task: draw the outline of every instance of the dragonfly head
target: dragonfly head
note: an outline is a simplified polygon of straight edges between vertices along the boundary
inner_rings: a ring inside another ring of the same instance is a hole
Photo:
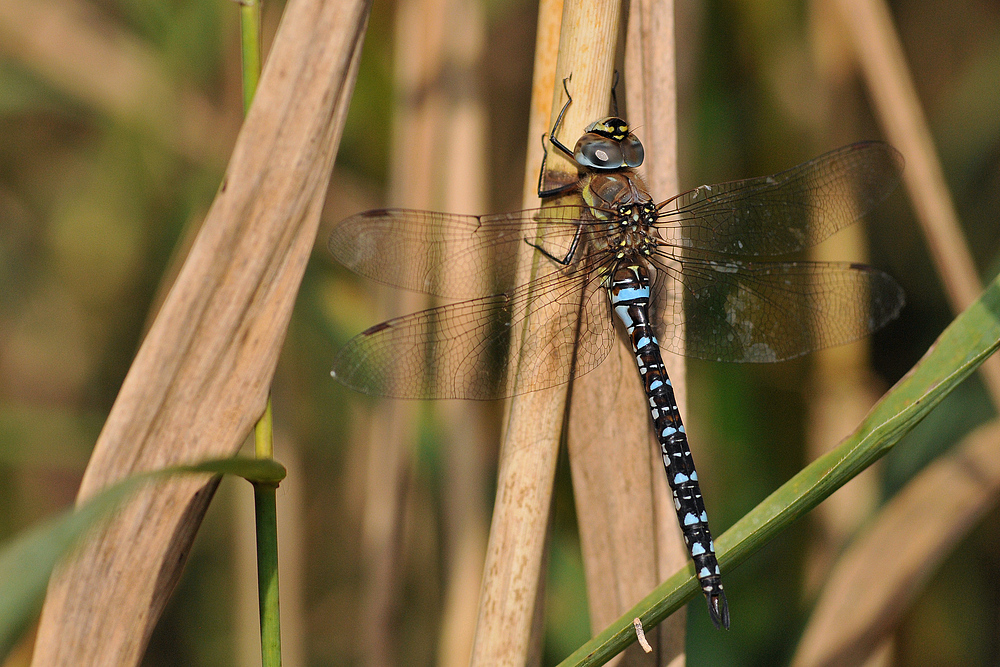
[[[574,150],[574,158],[582,167],[598,170],[612,170],[624,168],[635,168],[643,164],[644,150],[638,138],[630,132],[628,124],[622,119],[617,117],[607,117],[593,123],[586,129],[585,133],[578,141]]]

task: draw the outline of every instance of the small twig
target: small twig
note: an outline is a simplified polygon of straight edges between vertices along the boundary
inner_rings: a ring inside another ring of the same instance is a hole
[[[652,648],[646,639],[640,618],[637,617],[633,619],[633,626],[635,629],[639,645],[643,648],[644,652],[648,653],[652,653]]]

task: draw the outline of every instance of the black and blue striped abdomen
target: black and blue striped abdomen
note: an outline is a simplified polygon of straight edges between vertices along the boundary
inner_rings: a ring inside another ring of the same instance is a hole
[[[700,583],[707,600],[711,617],[716,626],[729,627],[729,614],[697,474],[670,380],[666,372],[655,335],[649,319],[650,279],[646,266],[621,262],[610,276],[609,295],[613,309],[626,328],[649,403],[651,415],[679,522]]]

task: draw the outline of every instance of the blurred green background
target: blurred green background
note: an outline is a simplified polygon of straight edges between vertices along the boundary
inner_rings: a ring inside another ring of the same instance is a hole
[[[212,200],[240,124],[238,9],[234,3],[202,0],[3,0],[0,4],[0,480],[0,540],[70,504],[94,441],[163,292]],[[314,255],[305,276],[274,383],[277,458],[292,469],[278,499],[293,509],[287,541],[302,545],[288,587],[301,614],[285,626],[303,649],[285,664],[332,665],[373,663],[359,628],[366,613],[365,490],[377,476],[357,441],[374,402],[351,394],[328,377],[333,354],[350,337],[377,321],[372,284],[350,274],[325,254],[325,233],[345,215],[387,203],[390,157],[393,127],[395,4],[375,1],[357,85]],[[678,11],[681,187],[779,171],[840,144],[881,136],[860,80],[836,61],[837,46],[829,46],[830,9],[821,2],[680,1]],[[1000,183],[1000,3],[913,0],[892,3],[892,10],[980,275],[988,281],[998,270]],[[804,464],[811,358],[772,366],[744,367],[696,362],[689,364],[689,428],[715,533],[722,532]],[[244,508],[250,487],[227,479],[202,528],[179,588],[152,640],[145,661],[149,665],[234,665],[252,661],[256,602],[238,592],[246,589]],[[815,598],[807,577],[812,521],[806,519],[725,578],[734,625],[728,634],[712,629],[699,599],[690,609],[689,665],[773,665],[788,662]],[[955,551],[908,612],[894,640],[896,665],[995,665],[1000,659],[1000,514],[993,510]],[[405,522],[394,564],[398,578],[392,617],[395,664],[435,664],[448,568],[442,497],[450,472],[435,423],[423,408],[419,439],[405,482]],[[488,116],[488,211],[520,209],[536,6],[521,0],[485,2],[485,49],[474,71]],[[876,385],[886,389],[913,365],[952,317],[906,197],[900,190],[864,222],[870,262],[896,276],[908,295],[903,315],[869,341]],[[583,575],[568,470],[560,466],[547,596],[545,662],[557,662],[589,636]],[[994,412],[977,377],[942,403],[878,468],[877,493],[887,499],[920,469]],[[281,6],[265,5],[266,42],[277,28]],[[476,453],[490,471],[497,454],[492,450]],[[480,500],[488,509],[494,490],[486,487]]]

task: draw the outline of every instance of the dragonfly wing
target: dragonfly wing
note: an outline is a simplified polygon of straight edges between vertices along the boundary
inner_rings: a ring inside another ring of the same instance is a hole
[[[564,279],[538,295],[530,304],[531,316],[543,322],[524,337],[519,349],[518,374],[518,393],[537,390],[562,384],[597,367],[606,359],[615,339],[615,331],[609,303],[602,285],[602,278],[597,269],[599,258],[590,256],[586,261],[562,271]]]
[[[709,186],[703,186],[682,194],[660,205],[661,225],[678,225],[682,239],[678,244],[688,247],[731,255],[754,256],[773,256],[793,253],[816,244],[863,216],[886,198],[897,187],[903,167],[903,158],[891,145],[881,142],[862,142],[840,148],[778,174]]]
[[[399,398],[495,398],[503,395],[502,387],[506,386],[507,333],[502,331],[505,318],[509,320],[509,299],[503,294],[437,307],[390,320],[370,328],[351,339],[336,357],[332,375],[342,383],[355,390],[372,395]]]
[[[511,292],[452,303],[384,322],[371,328],[349,341],[336,357],[332,374],[345,385],[367,394],[399,398],[461,398],[491,400],[554,386],[568,381],[572,366],[573,349],[580,326],[580,300],[585,278],[583,265],[559,269]],[[544,326],[523,341],[518,369],[511,370],[508,361],[512,335],[521,336],[521,326],[528,317],[545,317]],[[591,366],[595,355],[607,354],[610,323],[605,314],[603,338],[586,349]],[[603,325],[588,319],[588,336]]]
[[[388,209],[368,211],[346,218],[335,227],[328,240],[328,249],[339,262],[356,273],[389,285],[450,298],[475,298],[509,290],[513,285],[519,254],[527,240],[545,248],[555,256],[563,249],[568,249],[587,210],[586,206],[568,205],[557,207],[481,216],[463,215],[402,209]]]
[[[681,274],[657,261],[657,266],[663,272],[678,278],[683,298],[670,300],[658,281],[656,321],[660,322],[661,340],[665,347],[695,358],[734,362],[775,362],[794,358],[811,351],[856,340],[878,329],[897,316],[904,303],[904,292],[890,275],[873,268],[855,263],[819,263],[815,262],[759,263],[686,259]],[[676,324],[681,317],[687,332]]]

